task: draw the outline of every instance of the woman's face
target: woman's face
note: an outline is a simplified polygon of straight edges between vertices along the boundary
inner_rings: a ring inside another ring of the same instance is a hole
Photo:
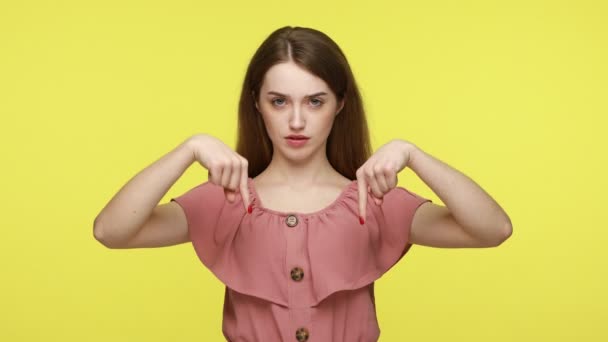
[[[342,109],[343,101],[338,107],[337,98],[322,79],[291,62],[275,64],[266,73],[256,105],[263,118],[267,132],[273,144],[274,153],[278,153],[290,159],[302,159],[307,158],[316,153],[325,153],[326,142],[334,121],[337,112]],[[298,135],[308,139],[289,139],[289,135]]]

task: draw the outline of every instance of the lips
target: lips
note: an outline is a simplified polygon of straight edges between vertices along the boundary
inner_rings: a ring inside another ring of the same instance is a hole
[[[309,137],[301,135],[291,135],[286,137],[287,139],[298,140],[302,140],[309,139]]]
[[[285,138],[287,142],[288,145],[292,147],[297,148],[301,147],[307,144],[309,137],[308,137],[301,135],[290,135]]]

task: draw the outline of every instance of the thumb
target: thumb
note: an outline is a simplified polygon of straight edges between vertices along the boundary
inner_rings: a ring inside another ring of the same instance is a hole
[[[359,216],[360,224],[363,225],[365,221],[366,215],[367,193],[367,185],[365,179],[362,177],[357,180],[358,185],[359,209]]]
[[[380,205],[382,204],[383,200],[383,198],[378,198],[372,195],[373,197],[373,201],[374,199],[375,204]]]
[[[234,192],[228,189],[224,189],[224,192],[227,200],[232,203],[233,202],[235,201],[236,196]]]

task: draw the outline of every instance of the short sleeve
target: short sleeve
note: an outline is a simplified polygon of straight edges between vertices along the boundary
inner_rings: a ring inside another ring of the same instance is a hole
[[[200,231],[213,229],[214,226],[223,205],[223,190],[214,186],[214,184],[207,181],[191,189],[179,196],[170,199],[179,204],[183,210],[187,220],[189,235],[194,243],[193,236],[200,235]]]
[[[202,263],[215,273],[222,262],[222,256],[226,251],[239,225],[244,214],[244,210],[240,201],[231,203],[226,200],[223,187],[207,181],[170,200],[182,206],[188,225],[188,233],[193,246]]]
[[[397,264],[410,249],[412,245],[409,238],[414,216],[419,207],[424,203],[432,201],[417,194],[403,187],[396,187],[384,196],[381,205],[372,204],[371,209],[371,218],[369,215],[370,225],[370,229],[379,229],[374,235],[372,253],[374,260],[372,266],[369,266],[365,276],[358,280],[358,286],[365,285],[374,280],[379,278]]]
[[[228,287],[237,292],[261,298],[283,305],[287,305],[287,291],[282,270],[285,252],[280,235],[282,225],[273,226],[262,220],[254,224],[252,220],[253,215],[248,215],[243,205],[242,198],[238,193],[234,202],[227,201],[222,187],[208,181],[191,189],[180,196],[171,199],[179,204],[183,209],[188,222],[188,229],[193,248],[203,265]]]
[[[433,201],[402,187],[396,187],[394,190],[386,194],[381,205],[381,210],[387,233],[391,235],[386,242],[394,241],[397,243],[396,248],[401,249],[400,254],[395,261],[396,256],[393,248],[386,248],[386,255],[382,255],[383,258],[388,258],[387,262],[394,264],[399,261],[410,248],[412,244],[410,243],[409,238],[414,216],[418,208],[424,203]]]
[[[357,218],[359,214],[357,188],[353,187],[346,195],[341,204],[318,219],[321,224],[316,225],[316,221],[307,227],[309,231],[308,244],[311,271],[314,294],[312,303],[316,304],[337,291],[358,289],[371,283],[383,276],[407,253],[411,246],[409,239],[413,218],[421,204],[432,201],[402,187],[397,187],[385,194],[380,205],[376,204],[371,194],[368,194],[366,217],[364,224],[360,225]]]

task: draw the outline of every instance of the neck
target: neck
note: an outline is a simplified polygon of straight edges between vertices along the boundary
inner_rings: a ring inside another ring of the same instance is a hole
[[[272,182],[287,184],[297,184],[307,186],[313,184],[318,184],[334,177],[337,173],[331,165],[323,148],[320,153],[312,154],[309,159],[296,161],[282,157],[277,153],[273,154],[273,157],[268,167],[262,172],[263,178]]]

